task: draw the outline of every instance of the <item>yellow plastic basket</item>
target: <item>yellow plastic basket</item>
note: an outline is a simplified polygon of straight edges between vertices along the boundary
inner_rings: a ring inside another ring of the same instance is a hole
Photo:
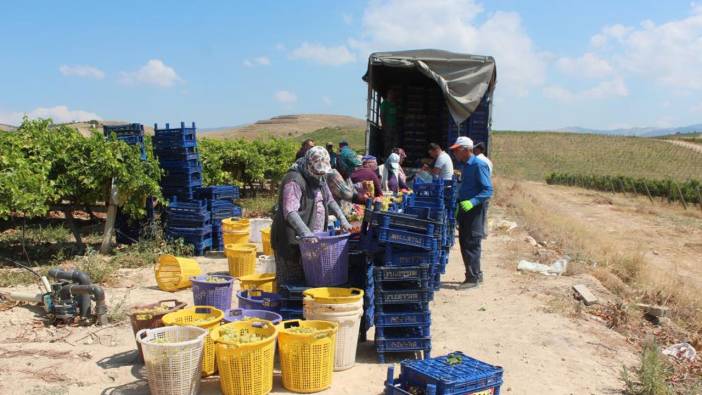
[[[178,326],[193,326],[206,329],[210,332],[214,329],[220,326],[220,322],[224,317],[224,312],[211,306],[195,306],[167,314],[162,318],[164,325],[169,326],[177,325]],[[215,373],[217,369],[216,367],[214,342],[209,334],[205,340],[205,344],[203,352],[202,369],[202,374],[204,378]]]
[[[247,228],[242,230],[232,230],[226,231],[224,229],[222,233],[224,244],[244,244],[249,243],[250,239],[250,232]]]
[[[261,237],[263,249],[263,254],[268,256],[272,256],[273,252],[271,244],[271,229],[272,228],[269,227],[261,229]]]
[[[305,321],[299,320],[282,321],[279,325],[278,344],[280,352],[280,364],[282,375],[283,386],[290,391],[302,393],[309,393],[321,391],[331,386],[335,352],[336,336],[338,324],[333,322],[309,320]],[[297,327],[316,329],[315,333],[294,333]]]
[[[253,274],[239,277],[240,283],[240,290],[244,290],[257,289],[267,292],[273,293],[277,289],[275,281],[275,273],[263,273],[259,274]]]
[[[248,219],[239,218],[235,217],[230,217],[232,218],[227,218],[222,220],[222,231],[246,230],[249,231],[250,223]]]
[[[250,320],[231,323],[220,326],[211,332],[211,336],[215,343],[217,363],[220,379],[220,384],[222,392],[227,395],[266,395],[272,390],[275,347],[278,331],[277,327],[268,321],[257,319],[248,319]],[[232,330],[240,335],[255,334],[264,338],[263,340],[242,344],[237,344],[220,336],[226,329]]]
[[[244,244],[225,244],[225,253],[228,259],[229,274],[238,278],[249,275],[254,274],[255,270],[257,250],[257,246],[255,244],[248,243]]]
[[[322,288],[311,288],[304,291],[302,295],[311,297],[316,303],[323,304],[346,304],[358,302],[363,298],[364,292],[362,289],[354,288],[320,287]]]
[[[158,287],[164,291],[172,292],[182,288],[186,288],[191,286],[190,277],[200,275],[202,272],[197,262],[193,259],[173,256],[174,255],[161,255],[155,267],[155,275]]]

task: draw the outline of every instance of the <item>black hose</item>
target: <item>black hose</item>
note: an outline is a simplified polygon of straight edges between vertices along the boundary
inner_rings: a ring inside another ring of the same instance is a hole
[[[30,272],[36,276],[40,278],[41,278],[41,275],[40,275],[35,271],[29,267],[25,265],[5,257],[0,257],[0,259],[2,259],[13,264]]]

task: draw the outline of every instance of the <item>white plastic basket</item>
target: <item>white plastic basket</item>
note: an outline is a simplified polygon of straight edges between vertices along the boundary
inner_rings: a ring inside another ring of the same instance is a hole
[[[250,241],[253,243],[262,243],[261,234],[261,230],[268,227],[272,226],[272,219],[268,218],[253,218],[249,220],[251,230],[250,235]]]
[[[361,319],[363,315],[362,300],[361,303],[361,308],[355,310],[340,312],[328,312],[317,309],[312,305],[306,303],[303,314],[306,320],[318,320],[335,322],[339,324],[338,331],[336,337],[336,344],[334,360],[334,371],[339,371],[346,370],[354,366],[355,362]]]
[[[154,329],[143,329],[136,333],[136,337],[143,351],[150,391],[151,395],[193,395],[199,392],[204,342],[209,331],[201,328],[189,326],[168,326]]]
[[[275,257],[273,256],[262,255],[257,258],[255,271],[260,274],[267,273],[276,273],[276,268]]]

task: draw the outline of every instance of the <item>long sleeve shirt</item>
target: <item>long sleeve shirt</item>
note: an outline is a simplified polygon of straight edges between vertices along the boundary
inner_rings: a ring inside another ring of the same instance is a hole
[[[490,176],[490,170],[487,164],[473,155],[464,165],[462,172],[462,181],[458,195],[458,201],[470,200],[473,205],[476,206],[491,198],[493,194],[493,188]]]
[[[329,198],[331,194],[326,183],[321,187],[327,189],[323,192],[320,188],[315,189],[314,209],[312,218],[309,224],[306,224],[311,232],[317,232],[324,231],[326,205],[329,204]],[[302,190],[298,184],[294,182],[288,182],[283,189],[283,206],[282,208],[285,219],[289,213],[300,209],[302,197]]]
[[[381,186],[380,180],[377,175],[374,171],[368,168],[360,168],[351,173],[351,179],[354,184],[358,183],[362,183],[364,181],[372,181],[374,185],[375,193],[375,197],[383,196]]]

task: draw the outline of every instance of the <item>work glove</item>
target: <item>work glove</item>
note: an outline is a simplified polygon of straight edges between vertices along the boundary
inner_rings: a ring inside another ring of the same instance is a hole
[[[464,200],[459,203],[459,207],[460,207],[462,211],[467,212],[471,210],[474,206],[470,200]]]

